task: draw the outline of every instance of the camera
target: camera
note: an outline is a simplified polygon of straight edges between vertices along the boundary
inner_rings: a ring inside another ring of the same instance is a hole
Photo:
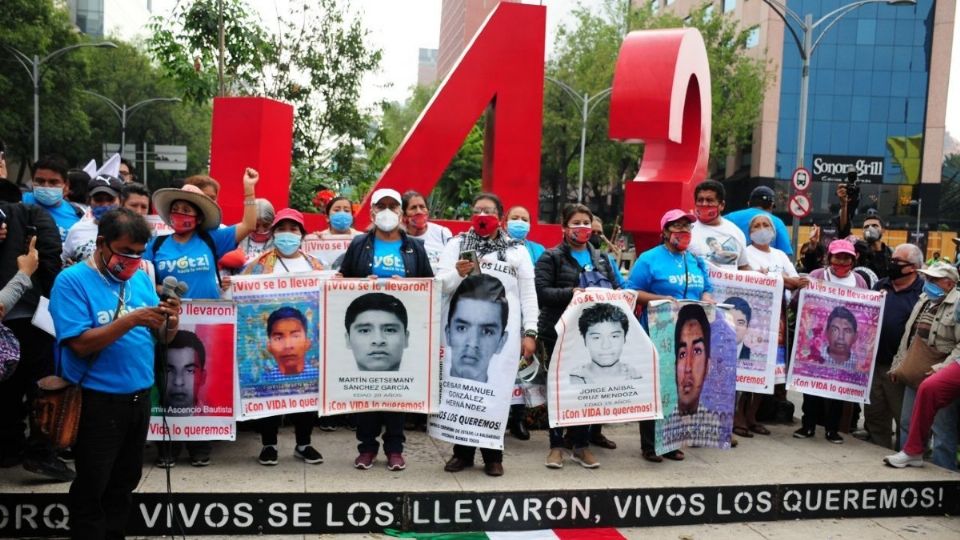
[[[858,177],[856,169],[851,165],[846,174],[847,178],[846,181],[841,184],[845,188],[847,196],[848,212],[854,214],[860,203],[860,189]]]

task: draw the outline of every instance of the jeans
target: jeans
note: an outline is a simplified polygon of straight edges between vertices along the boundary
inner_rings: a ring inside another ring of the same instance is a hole
[[[872,385],[870,391],[870,403],[864,406],[865,429],[870,433],[870,441],[874,444],[888,448],[899,449],[901,440],[899,433],[904,388],[904,384],[891,381],[887,373],[891,366],[877,366],[874,371]],[[891,438],[896,435],[897,441],[891,446]],[[890,427],[895,424],[896,433]]]
[[[920,422],[915,428],[918,433],[930,433],[929,416],[932,416],[933,452],[931,461],[938,466],[951,470],[957,470],[957,461],[956,454],[958,442],[957,424],[958,420],[958,402],[955,398],[947,405],[938,409],[932,407],[931,403],[924,403],[923,410],[914,411],[918,391],[905,385],[901,415],[900,430],[901,441],[905,441],[903,451],[914,454],[921,454],[926,447],[926,442],[925,438],[920,439],[921,450],[911,446],[908,451],[908,436],[913,418],[917,418],[917,414],[922,413]],[[940,374],[947,371],[960,372],[960,365],[953,363],[921,383],[921,387],[936,376],[938,378],[931,383],[927,385],[926,393],[931,395],[938,380],[946,377],[950,373]],[[921,403],[917,400],[916,407],[921,408]]]
[[[550,448],[564,448],[564,430],[565,428],[575,450],[588,447],[589,443],[590,426],[585,425],[562,428],[551,428],[549,432]]]
[[[296,444],[299,446],[311,445],[311,436],[314,423],[317,417],[316,413],[310,412],[287,414],[287,418],[294,423]],[[261,436],[261,444],[265,446],[270,445],[277,445],[278,441],[278,432],[282,422],[283,416],[279,415],[257,420],[258,424],[258,430]]]
[[[74,446],[76,475],[69,492],[71,538],[87,540],[123,538],[128,516],[132,503],[132,493],[141,478],[144,445],[150,418],[150,406],[149,389],[130,395],[109,394],[84,389],[77,441]]]
[[[473,462],[477,448],[476,447],[456,444],[453,449],[453,454],[468,462]],[[484,463],[502,463],[503,459],[503,451],[485,448],[480,448],[480,450]]]
[[[816,396],[808,394],[804,394],[802,404],[802,426],[806,429],[814,429],[818,423],[822,423],[827,432],[835,432],[839,430],[839,425],[842,413],[843,401]]]
[[[388,454],[395,453],[402,453],[405,437],[403,433],[404,423],[404,412],[368,412],[355,414],[355,418],[357,426],[356,435],[359,442],[358,447],[358,453],[371,453],[376,454],[379,450],[379,444],[376,438],[382,434],[384,452]]]

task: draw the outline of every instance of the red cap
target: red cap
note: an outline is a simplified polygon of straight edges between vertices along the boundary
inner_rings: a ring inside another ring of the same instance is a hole
[[[305,223],[302,213],[300,211],[290,208],[284,208],[275,214],[275,217],[271,225],[271,229],[275,228],[282,220],[291,220],[297,223],[300,227],[302,232],[306,230]]]
[[[849,254],[855,258],[857,255],[853,244],[847,240],[841,239],[832,241],[829,245],[828,252],[831,255],[841,253]]]
[[[697,221],[695,214],[678,209],[673,209],[666,212],[662,217],[660,222],[661,230],[665,229],[668,224],[683,218],[687,219],[692,223]]]

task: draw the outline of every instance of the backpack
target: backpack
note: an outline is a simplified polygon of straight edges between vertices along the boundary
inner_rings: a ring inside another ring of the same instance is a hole
[[[598,288],[615,289],[615,285],[609,278],[611,269],[607,258],[605,254],[597,252],[597,260],[593,270],[587,270],[581,269],[579,280],[579,287],[582,288],[594,287]]]
[[[199,230],[197,233],[198,237],[205,243],[210,250],[213,257],[213,267],[219,289],[222,289],[222,280],[217,267],[218,256],[214,242],[209,233],[205,230]],[[152,246],[152,256],[155,261],[159,249],[162,245],[171,235],[166,235],[162,236],[158,236]]]

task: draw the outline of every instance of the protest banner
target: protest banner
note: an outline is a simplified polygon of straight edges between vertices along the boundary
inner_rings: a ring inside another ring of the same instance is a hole
[[[173,234],[173,229],[165,223],[162,220],[158,214],[150,214],[144,217],[151,231],[152,236],[163,236]]]
[[[649,420],[663,417],[659,391],[659,374],[657,352],[651,340],[633,315],[636,299],[636,291],[589,288],[576,293],[555,327],[558,338],[549,366],[547,390],[550,428],[556,427]]]
[[[441,397],[439,411],[428,418],[429,435],[447,442],[484,448],[503,449],[503,436],[517,374],[522,336],[518,278],[515,269],[505,262],[480,260],[481,274],[466,277],[450,297],[444,310]]]
[[[321,371],[321,392],[322,414],[327,415],[374,411],[389,411],[426,413],[436,411],[439,401],[440,294],[434,279],[332,279],[324,282],[322,351],[325,362]]]
[[[341,262],[341,258],[349,246],[353,237],[349,235],[332,235],[322,239],[311,236],[304,238],[302,245],[302,250],[306,253],[315,257],[320,260],[326,270],[338,270]]]
[[[783,276],[774,272],[768,274],[722,269],[710,265],[709,275],[714,297],[720,304],[729,324],[735,331],[737,351],[737,367],[736,390],[768,394],[773,394],[776,374],[778,342],[783,296]]]
[[[182,302],[179,329],[173,341],[166,346],[165,358],[161,358],[161,365],[155,386],[151,393],[152,405],[148,440],[198,441],[205,440],[236,440],[234,406],[234,340],[236,309],[231,302],[194,300]]]
[[[319,329],[321,324],[320,301],[322,279],[317,272],[306,273],[277,276],[272,275],[236,276],[232,278],[232,297],[237,305],[236,344],[236,383],[239,402],[239,419],[250,419],[306,411],[319,411],[320,338]]]
[[[658,301],[648,304],[649,334],[657,350],[660,363],[661,399],[664,418],[656,421],[656,454],[661,455],[686,445],[725,448],[730,447],[736,389],[736,338],[734,330],[714,305],[695,302]]]
[[[798,306],[797,329],[788,372],[787,387],[808,394],[829,398],[868,404],[874,365],[879,339],[879,327],[883,314],[885,292],[850,287],[811,278],[809,286],[801,290]]]

